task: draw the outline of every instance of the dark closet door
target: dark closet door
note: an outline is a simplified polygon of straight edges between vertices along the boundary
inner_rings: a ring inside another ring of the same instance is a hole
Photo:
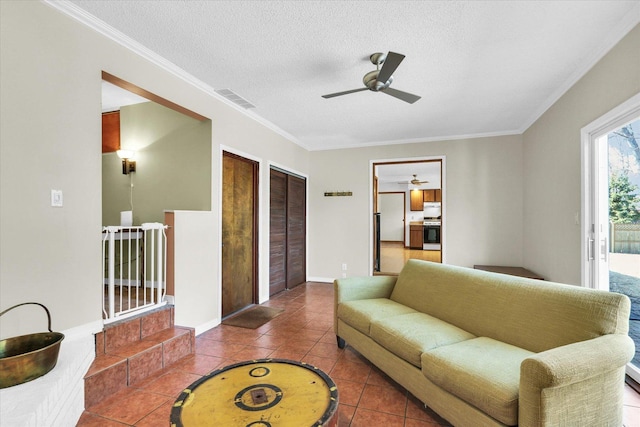
[[[305,180],[289,174],[287,181],[287,288],[290,289],[303,283],[306,281],[306,185]]]
[[[287,175],[277,170],[271,169],[270,174],[270,295],[273,295],[284,290],[287,282],[286,273],[287,216]]]
[[[306,282],[306,180],[271,168],[270,177],[270,295],[273,295],[285,289],[289,289]]]

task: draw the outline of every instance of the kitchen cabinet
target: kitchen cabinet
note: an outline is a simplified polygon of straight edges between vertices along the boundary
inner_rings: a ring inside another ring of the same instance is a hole
[[[432,189],[428,190],[423,190],[423,201],[426,202],[441,202],[441,189]]]
[[[409,245],[411,249],[423,249],[423,225],[410,225],[410,239]]]
[[[411,190],[410,193],[410,210],[413,211],[423,211],[423,204],[424,200],[423,191],[419,190]]]
[[[102,114],[102,154],[114,152],[120,149],[120,115],[119,110],[115,112],[105,113]]]

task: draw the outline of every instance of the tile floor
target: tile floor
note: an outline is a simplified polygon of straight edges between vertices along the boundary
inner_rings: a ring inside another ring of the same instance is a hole
[[[222,325],[205,332],[196,338],[196,353],[166,369],[158,377],[147,380],[94,405],[85,411],[77,425],[82,427],[95,426],[105,427],[128,426],[167,426],[172,405],[182,390],[202,376],[219,367],[244,360],[269,357],[289,359],[308,362],[327,372],[338,386],[340,403],[338,425],[356,427],[384,426],[389,427],[450,426],[447,422],[427,408],[401,387],[348,346],[343,350],[338,349],[332,328],[333,314],[333,290],[331,284],[309,282],[292,290],[280,293],[264,305],[285,309],[281,315],[255,330]],[[625,385],[625,427],[640,427],[640,395]]]

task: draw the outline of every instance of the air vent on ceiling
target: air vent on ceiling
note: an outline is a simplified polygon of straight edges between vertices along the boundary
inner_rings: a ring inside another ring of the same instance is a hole
[[[215,92],[232,102],[246,109],[252,108],[256,108],[256,106],[252,104],[248,101],[229,89],[219,89],[214,91]]]

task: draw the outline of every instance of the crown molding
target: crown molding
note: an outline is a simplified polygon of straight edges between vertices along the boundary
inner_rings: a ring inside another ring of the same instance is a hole
[[[311,149],[308,151],[321,151],[343,149],[363,148],[368,147],[423,143],[434,142],[438,142],[475,139],[506,136],[519,135],[523,133],[519,130],[506,130],[504,131],[472,134],[456,135],[441,136],[417,138],[397,140],[388,140],[363,143],[346,145],[330,146],[315,149]]]

